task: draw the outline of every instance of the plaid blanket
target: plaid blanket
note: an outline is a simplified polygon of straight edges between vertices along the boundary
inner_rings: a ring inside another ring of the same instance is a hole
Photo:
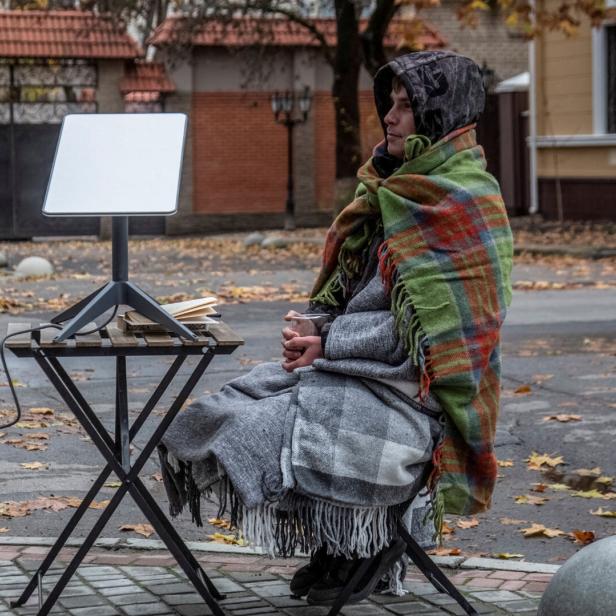
[[[434,394],[447,414],[446,437],[435,458],[439,471],[432,479],[442,511],[464,515],[488,509],[497,473],[493,444],[499,403],[500,373],[499,334],[511,296],[512,238],[505,209],[496,180],[487,172],[482,148],[476,144],[473,125],[456,130],[432,146],[426,137],[415,135],[407,139],[404,164],[388,178],[380,178],[370,160],[357,174],[361,182],[354,201],[341,212],[328,233],[322,269],[313,288],[312,301],[334,305],[344,303],[348,281],[361,271],[364,256],[363,247],[381,217],[386,239],[380,249],[380,271],[392,294],[392,310],[397,319],[399,333],[421,374],[421,392]],[[414,315],[411,324],[404,321],[410,307]]]

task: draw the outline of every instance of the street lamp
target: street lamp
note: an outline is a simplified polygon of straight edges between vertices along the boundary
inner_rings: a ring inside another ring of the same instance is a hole
[[[284,226],[285,230],[295,229],[295,212],[293,174],[293,126],[306,122],[311,107],[312,93],[307,85],[301,93],[295,93],[289,90],[282,92],[275,91],[271,97],[272,110],[276,122],[287,127],[288,145],[288,164],[287,197],[285,211],[285,221]],[[297,116],[294,112],[297,102],[301,116]]]

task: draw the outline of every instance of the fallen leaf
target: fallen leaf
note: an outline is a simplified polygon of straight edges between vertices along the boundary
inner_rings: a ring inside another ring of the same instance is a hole
[[[15,426],[16,428],[25,429],[36,429],[47,428],[50,426],[47,422],[36,420],[25,420],[16,423]]]
[[[464,529],[468,529],[476,527],[479,525],[479,520],[474,517],[469,520],[458,520],[456,526],[459,528]]]
[[[501,524],[506,525],[520,525],[528,522],[526,520],[516,519],[505,517],[499,520]]]
[[[238,537],[234,534],[215,533],[207,536],[214,542],[227,544],[234,545],[239,545],[241,546],[245,544],[244,540]]]
[[[47,463],[36,462],[33,462],[29,463],[21,463],[20,466],[26,469],[31,470],[38,470],[45,469],[45,470],[49,468],[49,464]]]
[[[441,547],[428,551],[428,554],[438,556],[457,556],[461,554],[461,548],[455,547],[450,548],[444,547]]]
[[[232,530],[232,526],[230,522],[230,521],[220,518],[211,518],[207,521],[212,525],[221,528],[225,530]]]
[[[517,558],[522,558],[525,556],[522,554],[502,552],[501,553],[493,554],[495,558],[507,560]]]
[[[54,415],[54,410],[50,408],[46,407],[34,407],[30,409],[29,409],[28,413],[33,415],[52,416]]]
[[[558,537],[565,534],[564,532],[558,529],[554,529],[548,528],[541,524],[533,523],[530,528],[521,529],[520,532],[526,537],[533,537],[544,536],[550,538]]]
[[[549,421],[551,420],[561,422],[582,421],[582,415],[570,414],[559,414],[555,415],[551,415],[542,417],[544,421]]]
[[[514,390],[514,394],[522,395],[526,394],[530,394],[532,391],[531,385],[525,384],[521,385],[515,389]]]
[[[595,541],[595,533],[592,531],[574,530],[568,535],[577,543],[583,545],[587,545]]]
[[[559,483],[555,483],[553,484],[549,484],[549,488],[552,490],[557,491],[570,491],[571,489],[568,485]]]
[[[555,374],[534,374],[532,378],[533,383],[540,385],[541,384],[553,378]]]
[[[601,507],[599,507],[596,511],[590,510],[591,515],[599,516],[601,517],[616,518],[616,511],[606,510],[605,510]]]
[[[104,485],[104,487],[113,488],[118,488],[122,486],[122,482],[118,481],[113,481],[111,482],[106,482]]]
[[[527,504],[539,506],[545,504],[549,499],[543,497],[539,497],[526,494],[528,495],[521,495],[514,497],[517,504]]]
[[[30,440],[49,440],[49,435],[46,433],[30,433],[32,434],[28,434],[27,439]]]
[[[545,484],[541,483],[534,483],[533,486],[532,491],[540,493],[544,493],[547,487],[549,487]]]
[[[9,528],[3,527],[1,528],[0,529],[0,533],[5,533],[9,532]]]
[[[532,452],[529,457],[525,460],[528,464],[527,463],[527,468],[531,470],[541,470],[541,466],[548,466],[552,468],[564,463],[563,456],[557,456],[553,457],[547,454],[539,454],[536,452]]]
[[[609,486],[613,484],[614,482],[614,478],[609,476],[601,476],[596,479],[595,478],[595,483],[597,483],[602,485]]]
[[[509,467],[513,467],[515,465],[514,464],[513,460],[509,459],[507,460],[497,460],[497,466],[505,468]]]
[[[157,472],[158,473],[154,473],[151,477],[154,481],[160,482],[163,480],[162,475],[161,473]]]
[[[119,527],[120,532],[121,531],[127,532],[131,531],[141,535],[148,538],[155,532],[153,527],[149,524],[126,524]]]
[[[616,499],[616,493],[614,492],[602,493],[595,489],[584,491],[572,491],[570,496],[585,498],[595,498],[605,500],[611,500]]]
[[[33,443],[25,443],[24,448],[28,451],[45,451],[49,448],[45,445],[44,445]]]

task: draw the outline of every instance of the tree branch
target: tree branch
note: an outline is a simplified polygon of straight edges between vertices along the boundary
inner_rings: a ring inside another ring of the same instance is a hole
[[[386,63],[387,59],[384,48],[384,41],[389,24],[399,9],[399,4],[394,0],[378,0],[368,22],[367,27],[361,35],[364,64],[370,74],[374,75],[378,69]]]

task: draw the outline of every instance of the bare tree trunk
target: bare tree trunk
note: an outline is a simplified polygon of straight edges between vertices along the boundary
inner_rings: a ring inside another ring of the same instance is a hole
[[[361,161],[360,122],[358,95],[359,74],[362,60],[358,18],[355,3],[351,0],[335,0],[337,31],[337,42],[334,65],[334,79],[332,91],[335,110],[336,144],[336,161],[335,212],[337,212],[349,202],[352,197],[356,181],[356,173]]]

